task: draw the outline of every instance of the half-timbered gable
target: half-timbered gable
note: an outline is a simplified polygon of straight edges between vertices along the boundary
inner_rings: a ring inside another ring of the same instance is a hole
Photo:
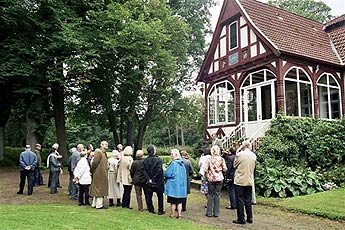
[[[327,119],[337,119],[343,116],[345,104],[344,99],[345,25],[345,17],[342,16],[324,25],[320,23],[272,6],[253,0],[225,0],[218,21],[211,44],[201,67],[197,80],[205,83],[206,121],[206,139],[214,132],[222,136],[235,136],[234,132],[241,132],[244,136],[254,139],[262,134],[272,118],[280,111],[289,116],[308,117],[319,117]]]

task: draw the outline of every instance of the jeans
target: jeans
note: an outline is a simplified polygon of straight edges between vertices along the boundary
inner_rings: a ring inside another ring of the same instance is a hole
[[[77,185],[73,182],[74,177],[73,172],[70,172],[70,184],[71,192],[70,197],[71,199],[75,199],[78,198],[78,189]]]
[[[215,217],[219,216],[220,208],[220,197],[222,185],[222,183],[221,181],[215,182],[208,181],[208,186],[207,205],[207,211],[206,215],[209,216],[215,216]]]
[[[26,177],[28,181],[28,195],[31,195],[33,193],[34,179],[34,170],[20,170],[20,178],[19,193],[23,193],[25,183]]]
[[[59,177],[59,173],[61,172],[57,171],[51,171],[50,189],[50,193],[52,194],[57,193],[57,189]]]
[[[252,199],[252,186],[241,186],[235,185],[235,189],[237,200],[237,220],[243,222],[245,221],[244,210],[244,206],[246,211],[247,216],[247,220],[252,220],[252,203],[251,205]]]
[[[236,203],[236,199],[235,186],[233,182],[234,181],[230,182],[229,182],[228,186],[228,190],[229,194],[230,205],[232,208],[236,208],[237,207]]]

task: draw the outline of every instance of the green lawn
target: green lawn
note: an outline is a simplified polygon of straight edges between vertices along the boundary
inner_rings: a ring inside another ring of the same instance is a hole
[[[167,216],[161,216],[150,214],[146,212],[141,213],[141,212],[131,210],[115,208],[111,208],[104,210],[97,210],[89,207],[85,207],[62,205],[23,205],[19,206],[9,205],[0,205],[1,230],[14,229],[45,229],[95,229],[99,230],[106,229],[186,229],[213,229],[210,227],[197,224],[183,220],[172,219]]]
[[[342,189],[337,189],[318,193],[310,195],[296,197],[284,199],[267,199],[263,198],[259,199],[259,203],[268,205],[277,206],[288,210],[295,211],[325,217],[330,219],[339,220],[345,220],[345,188],[340,188]]]

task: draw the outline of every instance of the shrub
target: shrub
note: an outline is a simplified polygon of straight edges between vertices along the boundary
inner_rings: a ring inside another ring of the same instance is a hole
[[[272,166],[266,165],[257,165],[257,171],[258,175],[255,182],[256,184],[256,189],[259,195],[262,195],[266,197],[278,197],[282,198],[303,195],[311,194],[316,192],[323,191],[321,178],[314,172],[307,168],[297,167],[288,167],[284,165],[279,161],[270,161]]]
[[[317,170],[320,174],[322,178],[322,180],[328,182],[332,182],[336,184],[337,186],[341,187],[345,187],[345,165],[341,165],[339,166],[335,165],[330,169],[322,171],[321,168],[318,168]]]
[[[0,160],[0,165],[1,167],[8,166],[13,166],[18,167],[19,165],[19,159],[20,153],[24,151],[24,149],[23,148],[19,148],[7,147],[5,149],[4,158],[1,162]],[[41,153],[42,163],[44,166],[46,163],[47,156],[48,154],[48,150],[44,149]]]

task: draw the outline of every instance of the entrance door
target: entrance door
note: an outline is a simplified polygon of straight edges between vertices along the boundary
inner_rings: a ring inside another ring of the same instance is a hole
[[[254,135],[271,119],[275,116],[275,97],[274,82],[268,82],[270,83],[265,82],[264,84],[254,85],[243,88],[242,93],[243,93],[242,98],[243,108],[243,121],[246,127],[246,135],[249,139]]]

